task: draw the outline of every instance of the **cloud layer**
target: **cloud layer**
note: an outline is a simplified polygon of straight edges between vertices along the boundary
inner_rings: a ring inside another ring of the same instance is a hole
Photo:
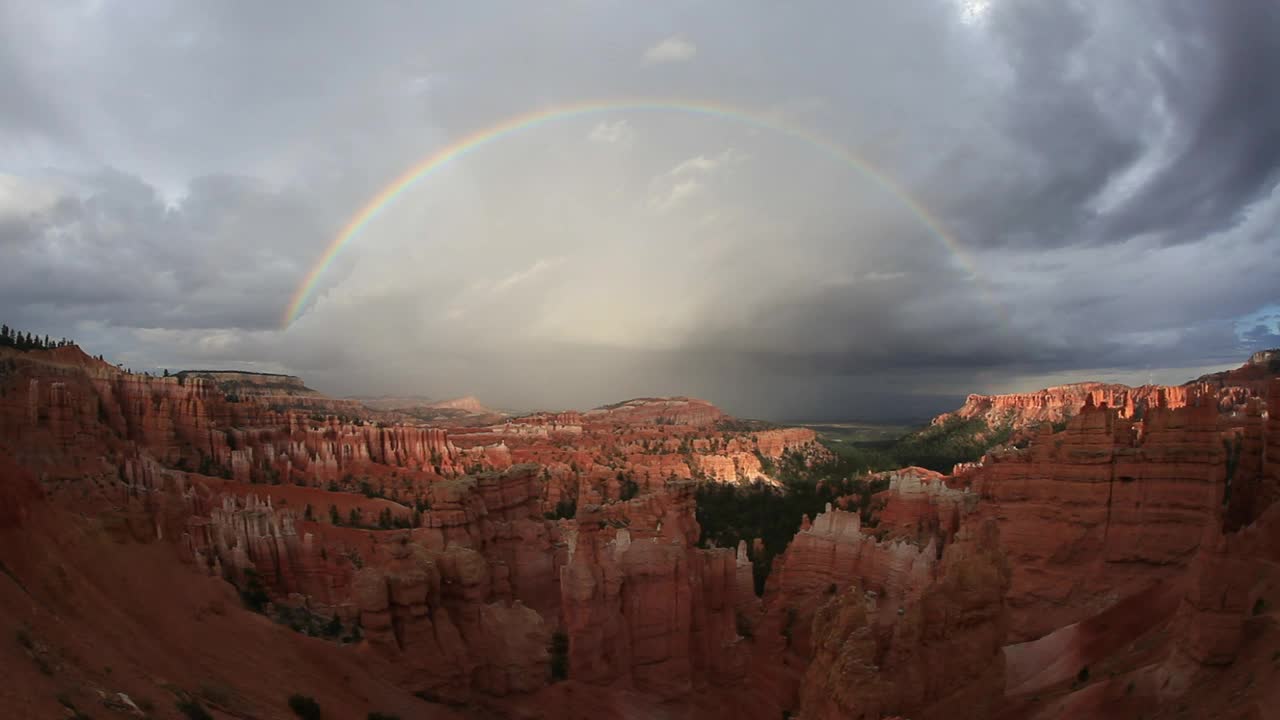
[[[680,7],[512,3],[504,9],[325,6],[295,2],[180,7],[144,0],[128,3],[0,4],[0,275],[0,302],[7,324],[71,338],[134,367],[226,366],[297,372],[330,393],[477,393],[491,403],[517,408],[586,406],[633,395],[684,393],[704,395],[738,413],[777,418],[899,416],[940,410],[968,391],[1010,390],[1089,377],[1176,380],[1280,341],[1280,100],[1267,79],[1280,62],[1280,10],[1267,0],[1106,3],[919,0],[888,4],[841,4],[799,15],[773,3],[716,1]],[[749,108],[756,118],[844,147],[904,189],[951,237],[946,242],[869,173],[758,122],[674,109],[602,111],[540,123],[481,146],[420,181],[368,225],[329,267],[300,319],[286,330],[278,324],[294,290],[348,219],[409,166],[474,131],[531,111],[605,97],[677,98]]]

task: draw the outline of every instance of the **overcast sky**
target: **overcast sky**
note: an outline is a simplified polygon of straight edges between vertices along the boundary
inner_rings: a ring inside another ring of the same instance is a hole
[[[937,0],[807,3],[698,0],[676,3],[567,0],[457,3],[0,1],[0,319],[13,326],[77,339],[86,350],[136,368],[234,368],[296,373],[329,394],[476,394],[489,404],[513,409],[585,407],[637,395],[695,394],[743,415],[782,419],[899,417],[941,411],[969,392],[1012,391],[1083,379],[1179,382],[1280,342],[1280,6],[1272,0],[1111,2]],[[469,134],[531,111],[620,97],[734,106],[755,120],[663,109],[606,110],[547,121],[483,145],[419,181],[356,236],[329,266],[299,318],[286,329],[281,320],[296,288],[348,220],[407,168]],[[833,144],[863,159],[913,198],[908,203],[829,149]],[[934,234],[909,205],[923,206],[954,243]]]

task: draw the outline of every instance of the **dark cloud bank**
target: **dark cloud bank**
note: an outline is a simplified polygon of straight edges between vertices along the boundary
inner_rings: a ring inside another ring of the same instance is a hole
[[[513,3],[504,12],[460,6],[409,8],[232,3],[177,8],[151,3],[0,5],[0,302],[6,323],[65,336],[136,368],[215,366],[295,372],[329,393],[477,393],[493,404],[515,408],[585,406],[639,394],[703,395],[738,413],[783,419],[922,416],[946,408],[971,391],[1009,391],[1084,378],[1178,381],[1280,342],[1280,97],[1270,80],[1280,62],[1280,6],[1263,0],[1108,3],[922,0],[797,14],[772,3],[711,2],[667,10],[651,4]],[[301,319],[285,330],[280,321],[296,287],[349,217],[407,166],[462,136],[526,110],[603,96],[681,97],[732,104],[851,148],[904,187],[954,236],[956,254],[883,187],[802,142],[741,123],[678,112],[606,112],[549,123],[489,144],[425,179],[379,216],[328,268]]]

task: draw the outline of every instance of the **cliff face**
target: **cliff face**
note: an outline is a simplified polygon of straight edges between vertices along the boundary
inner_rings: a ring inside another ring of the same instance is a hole
[[[922,718],[988,718],[1000,706],[1005,685],[1004,646],[1008,619],[1002,599],[1010,579],[994,520],[962,528],[931,572],[929,580],[918,591],[898,600],[866,590],[858,582],[833,596],[816,614],[811,628],[815,644],[812,661],[805,673],[800,694],[801,717],[816,720],[897,715]],[[885,602],[894,613],[884,613]]]
[[[1140,420],[1149,409],[1163,406],[1172,409],[1187,405],[1191,397],[1212,398],[1222,413],[1242,413],[1251,398],[1265,397],[1270,380],[1280,375],[1280,349],[1257,352],[1238,369],[1203,376],[1180,386],[1143,385],[1138,387],[1090,382],[1051,387],[1034,392],[996,395],[970,394],[960,409],[934,417],[932,425],[940,425],[952,419],[980,419],[990,427],[1011,426],[1016,438],[1044,423],[1061,424],[1087,404],[1119,409],[1121,417]]]
[[[1124,418],[1140,419],[1148,409],[1159,405],[1162,397],[1166,406],[1174,408],[1184,406],[1195,389],[1187,386],[1166,386],[1146,385],[1135,388],[1119,384],[1079,383],[1047,388],[1035,392],[997,395],[970,394],[961,408],[934,418],[932,425],[940,425],[953,418],[965,420],[980,419],[991,427],[1010,425],[1017,436],[1020,431],[1037,429],[1043,423],[1060,424],[1077,414],[1084,405],[1103,406],[1118,409]]]
[[[5,388],[0,398],[0,433],[33,452],[67,454],[78,448],[86,452],[104,443],[116,446],[131,443],[141,446],[164,464],[247,481],[322,484],[350,475],[375,472],[375,465],[414,471],[422,477],[455,473],[463,466],[481,468],[495,465],[489,456],[466,458],[449,441],[446,430],[342,421],[332,415],[321,417],[314,411],[328,408],[329,399],[317,396],[305,412],[283,405],[271,382],[257,385],[234,373],[238,387],[255,386],[259,392],[238,395],[221,390],[213,373],[161,378],[126,373],[88,358],[73,347],[53,352],[75,351],[82,363],[53,363],[30,352],[3,357]],[[268,376],[292,388],[295,378]]]
[[[576,522],[565,528],[568,556],[560,571],[561,598],[569,647],[568,662],[574,677],[589,683],[630,687],[665,699],[685,695],[696,686],[739,682],[747,659],[745,640],[736,633],[734,611],[741,591],[752,592],[739,583],[739,558],[730,550],[702,550],[694,547],[699,531],[693,516],[692,484],[675,483],[666,494],[647,496],[621,505],[579,513]]]
[[[1214,388],[1238,387],[1247,389],[1256,395],[1265,395],[1270,381],[1280,375],[1280,348],[1255,352],[1241,367],[1232,370],[1205,375],[1187,384],[1208,386]]]
[[[1027,450],[990,455],[970,477],[984,513],[998,521],[1005,546],[1010,549],[1013,574],[1008,600],[1012,614],[1012,640],[1028,640],[1097,612],[1149,583],[1183,574],[1207,531],[1219,521],[1225,477],[1225,454],[1217,428],[1217,409],[1207,402],[1177,409],[1157,408],[1150,410],[1141,431],[1109,409],[1086,405],[1061,434],[1042,433]]]

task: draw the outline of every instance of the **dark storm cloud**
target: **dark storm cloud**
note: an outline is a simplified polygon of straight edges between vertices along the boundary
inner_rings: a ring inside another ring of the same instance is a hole
[[[1275,185],[1280,169],[1280,93],[1275,92],[1275,68],[1280,67],[1280,6],[1268,0],[1248,0],[1230,3],[1173,3],[1167,60],[1152,59],[1168,104],[1183,133],[1167,163],[1112,220],[1111,232],[1121,236],[1155,231],[1176,242],[1187,242],[1234,224],[1245,207]]]
[[[77,180],[82,193],[61,195],[52,205],[0,222],[0,245],[7,259],[0,267],[0,304],[9,307],[34,307],[46,322],[82,316],[125,327],[202,328],[264,328],[276,325],[297,273],[295,239],[316,233],[307,207],[295,198],[263,188],[257,180],[211,175],[193,179],[185,195],[170,207],[141,179],[111,171]]]
[[[179,6],[138,2],[0,5],[0,302],[9,324],[71,336],[134,367],[224,366],[298,372],[330,392],[477,393],[494,404],[517,407],[587,406],[629,395],[703,394],[742,414],[784,417],[920,413],[942,409],[967,392],[1094,374],[1143,380],[1150,369],[1217,366],[1276,340],[1276,322],[1258,311],[1280,301],[1280,100],[1269,77],[1280,64],[1280,13],[1273,2],[1042,2],[951,0],[827,4],[802,14],[775,4],[722,0],[680,5],[562,2],[469,6],[242,3]],[[502,118],[592,97],[680,97],[731,104],[853,151],[903,188],[951,238],[941,239],[911,204],[828,151],[724,116],[663,111],[603,113],[541,124],[485,144],[406,191],[342,250],[291,329],[276,329],[292,293],[349,218],[400,173],[436,150]]]

